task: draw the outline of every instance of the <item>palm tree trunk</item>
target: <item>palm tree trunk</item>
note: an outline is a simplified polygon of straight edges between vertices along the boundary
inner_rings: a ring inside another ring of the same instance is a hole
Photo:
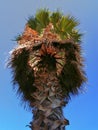
[[[65,126],[69,124],[69,121],[63,117],[62,107],[66,105],[67,103],[62,95],[62,93],[59,82],[58,81],[57,75],[56,75],[55,71],[50,72],[44,68],[39,73],[37,70],[37,74],[35,71],[35,75],[36,79],[35,82],[34,86],[35,85],[37,89],[35,93],[32,95],[31,95],[35,100],[35,102],[33,102],[32,100],[31,105],[33,108],[33,120],[34,121],[30,122],[30,126],[31,130],[65,130]]]

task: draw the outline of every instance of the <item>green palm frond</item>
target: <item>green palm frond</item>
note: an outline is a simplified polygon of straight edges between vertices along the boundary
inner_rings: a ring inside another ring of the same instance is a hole
[[[79,26],[79,22],[73,17],[69,16],[62,16],[62,17],[58,23],[56,25],[56,30],[55,28],[57,34],[58,33],[61,37],[63,39],[69,38],[68,37],[71,33],[73,29],[74,31],[74,29],[78,24]]]
[[[79,33],[79,31],[77,30],[72,30],[72,33],[71,31],[70,35],[74,41],[75,42],[81,42],[81,38],[83,35],[83,33]]]
[[[29,18],[27,23],[29,26],[30,27],[35,30],[39,32],[41,32],[43,28],[45,28],[49,23],[49,15],[50,11],[49,13],[48,9],[42,9],[38,10],[34,18],[33,16]]]
[[[32,16],[33,17],[29,17],[28,22],[29,27],[35,30],[36,30],[37,26],[37,20]]]
[[[57,12],[53,12],[50,17],[51,24],[52,22],[54,26],[55,28],[55,26],[61,18],[62,17],[62,13],[61,12],[57,10]]]
[[[42,10],[38,10],[35,17],[38,21],[39,23],[43,25],[43,27],[46,27],[49,22],[49,14],[50,12],[46,9],[40,9]]]
[[[59,11],[57,10],[58,11],[51,13],[53,12],[51,12],[47,9],[40,9],[40,11],[39,9],[35,15],[35,17],[30,17],[27,23],[29,26],[30,27],[35,30],[41,34],[42,34],[44,28],[50,23],[52,23],[54,27],[54,30],[51,30],[55,33],[57,33],[60,37],[60,38],[64,40],[65,39],[70,39],[70,38],[74,40],[75,42],[79,42],[81,41],[81,37],[82,35],[78,32],[76,27],[79,25],[79,21],[74,18],[74,17],[69,15],[65,16]]]
[[[70,30],[71,28],[71,30],[75,28],[75,27],[79,25],[79,21],[77,19],[72,16],[69,15],[65,17],[66,21],[66,27],[67,25],[66,30],[67,32],[69,28]],[[68,22],[67,23],[67,21],[68,21]]]
[[[37,26],[36,30],[39,32],[41,32],[43,28],[44,28],[48,25],[50,21],[49,18],[49,14],[50,12],[46,9],[40,9],[42,10],[38,10],[38,12],[36,14],[35,18],[37,22]]]

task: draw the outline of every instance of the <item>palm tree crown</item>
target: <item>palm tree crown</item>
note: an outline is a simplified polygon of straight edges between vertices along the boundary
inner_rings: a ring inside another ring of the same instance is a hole
[[[31,93],[36,91],[36,87],[34,85],[34,71],[37,70],[41,71],[41,68],[46,67],[50,70],[55,70],[57,74],[58,79],[62,87],[63,93],[66,97],[70,97],[70,94],[78,94],[79,90],[80,90],[82,85],[86,80],[85,74],[83,70],[83,59],[81,56],[81,44],[80,46],[81,38],[82,34],[77,31],[76,26],[80,24],[79,23],[74,17],[70,16],[64,16],[61,12],[57,11],[52,13],[49,10],[45,9],[41,9],[43,10],[39,10],[36,14],[35,17],[30,17],[27,22],[25,29],[22,35],[19,35],[16,40],[19,44],[18,48],[17,48],[12,52],[12,56],[10,62],[10,64],[13,69],[13,82],[14,84],[18,83],[19,85],[18,92],[23,93],[23,96],[25,100],[30,100],[31,94]]]

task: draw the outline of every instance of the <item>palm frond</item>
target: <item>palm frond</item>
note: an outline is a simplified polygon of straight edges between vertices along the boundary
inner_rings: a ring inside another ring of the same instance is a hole
[[[72,30],[72,32],[70,32],[70,38],[74,40],[74,42],[80,43],[81,42],[81,38],[83,35],[83,33],[81,33],[77,30]]]
[[[79,21],[75,18],[73,16],[67,15],[69,16],[65,16],[66,20],[66,31],[71,30],[72,30],[79,25]]]
[[[31,96],[30,96],[32,91],[33,93],[35,90],[34,86],[33,88],[34,77],[34,73],[33,69],[29,66],[28,65],[28,59],[30,54],[29,50],[24,48],[19,48],[21,49],[15,50],[13,51],[11,61],[10,59],[9,65],[12,69],[13,77],[13,82],[14,86],[16,84],[19,86],[17,90],[16,88],[17,92],[17,93],[21,94],[23,99],[26,100],[30,100]]]
[[[44,28],[48,25],[50,21],[49,19],[49,15],[50,11],[49,13],[48,9],[41,9],[39,10],[38,10],[35,16],[35,18],[37,21],[37,31],[40,32],[41,32],[43,28]]]
[[[22,37],[20,34],[15,37],[15,41],[17,41],[21,40],[21,36]]]
[[[74,95],[78,94],[79,90],[80,90],[82,85],[86,82],[86,78],[85,73],[83,69],[83,58],[81,56],[81,48],[79,44],[71,43],[71,42],[69,43],[65,43],[65,46],[63,46],[65,49],[65,59],[66,61],[64,65],[60,75],[59,74],[60,83],[62,86],[64,92],[67,97],[70,97],[70,94],[74,94]]]
[[[62,16],[62,13],[61,12],[57,10],[57,11],[52,13],[50,17],[51,24],[52,22],[54,26],[54,28],[57,23],[58,23]]]
[[[67,39],[69,35],[71,38],[72,36],[70,36],[72,31],[72,29],[73,31],[75,27],[78,26],[79,22],[73,17],[69,16],[63,16],[60,20],[56,25],[56,30],[55,28],[57,34],[58,33],[61,37],[61,39]]]
[[[36,30],[37,26],[37,21],[32,15],[30,18],[29,16],[28,22],[27,22],[29,27],[32,29]]]

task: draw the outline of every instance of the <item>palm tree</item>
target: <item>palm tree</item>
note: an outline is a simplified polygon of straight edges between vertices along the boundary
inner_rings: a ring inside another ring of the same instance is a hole
[[[54,12],[50,12],[50,11],[46,9],[42,9],[37,12],[35,16],[29,18],[26,24],[24,32],[16,38],[18,45],[13,51],[12,49],[9,65],[12,69],[13,77],[13,84],[18,84],[17,90],[18,93],[21,94],[22,100],[29,103],[29,105],[32,109],[33,115],[33,120],[29,126],[32,130],[65,130],[65,126],[69,124],[68,120],[64,118],[62,109],[68,102],[72,95],[76,95],[83,89],[83,85],[86,81],[85,73],[83,69],[83,59],[81,55],[81,38],[82,34],[78,30],[76,27],[80,24],[74,17],[70,16],[65,16],[58,11]]]

